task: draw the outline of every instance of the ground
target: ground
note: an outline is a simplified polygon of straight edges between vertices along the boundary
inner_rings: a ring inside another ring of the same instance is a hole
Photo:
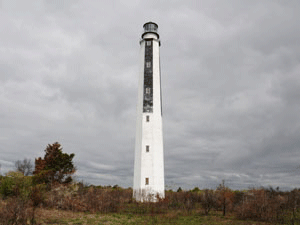
[[[166,214],[150,216],[152,215],[117,214],[119,213],[105,214],[97,214],[77,212],[49,209],[37,209],[36,214],[36,220],[37,224],[49,224],[88,225],[105,224],[109,225],[120,224],[124,225],[128,224],[143,224],[147,225],[154,224],[175,224],[182,225],[207,224],[205,225],[214,224],[226,224],[249,225],[263,225],[268,223],[259,222],[251,221],[244,221],[235,219],[234,217],[230,215],[223,217],[220,213],[216,212],[212,212],[211,215],[207,216],[195,213],[192,215],[183,215],[175,212]]]

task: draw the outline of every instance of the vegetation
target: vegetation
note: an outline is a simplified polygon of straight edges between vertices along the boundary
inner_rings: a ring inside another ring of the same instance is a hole
[[[60,184],[53,185],[50,190],[44,185],[25,181],[25,177],[21,173],[13,172],[3,177],[1,181],[1,191],[2,199],[0,203],[0,224],[107,224],[203,224],[300,224],[300,218],[299,205],[300,201],[300,190],[283,192],[272,189],[253,189],[246,191],[234,191],[227,188],[226,192],[218,190],[181,191],[181,192],[166,191],[166,198],[156,203],[147,202],[141,203],[132,199],[132,188],[115,187],[87,186],[82,183]],[[60,216],[56,217],[58,211]],[[224,207],[226,211],[224,216]]]
[[[271,188],[264,188],[241,191],[234,191],[225,186],[224,182],[214,190],[201,190],[197,187],[189,191],[178,189],[176,193],[171,190],[166,191],[166,198],[155,203],[147,202],[142,203],[134,201],[131,188],[124,189],[116,185],[112,187],[86,185],[81,182],[71,182],[71,175],[76,171],[72,161],[74,154],[63,153],[60,144],[55,143],[47,146],[44,158],[37,158],[33,176],[25,176],[27,173],[16,168],[17,171],[11,171],[0,177],[0,224],[130,224],[300,224],[300,189],[285,192]]]
[[[51,145],[49,144],[45,150],[45,154],[44,158],[39,157],[38,159],[35,159],[35,169],[33,173],[36,177],[36,181],[39,183],[53,184],[54,183],[70,183],[72,180],[72,174],[74,174],[76,170],[74,165],[72,161],[75,155],[73,153],[71,154],[63,153],[61,145],[57,141]]]
[[[33,171],[33,166],[30,159],[26,159],[26,157],[23,161],[19,160],[15,162],[15,166],[16,170],[20,172],[24,175],[27,176],[31,175]]]

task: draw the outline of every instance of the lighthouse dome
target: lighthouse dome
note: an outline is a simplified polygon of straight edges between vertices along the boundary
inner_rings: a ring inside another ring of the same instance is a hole
[[[156,23],[152,22],[148,22],[143,25],[144,31],[142,35],[142,37],[143,39],[145,35],[148,34],[155,34],[157,36],[157,40],[159,38],[158,29],[158,25]]]

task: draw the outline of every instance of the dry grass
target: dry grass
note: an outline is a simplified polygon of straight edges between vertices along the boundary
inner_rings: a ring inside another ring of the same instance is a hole
[[[271,223],[238,220],[234,219],[232,215],[224,217],[220,214],[222,213],[215,212],[208,216],[198,214],[188,215],[183,215],[179,212],[174,211],[166,214],[153,216],[149,215],[117,214],[119,213],[107,214],[99,214],[91,213],[75,212],[52,209],[43,209],[41,208],[36,211],[37,224],[56,224],[81,225],[104,224],[110,225],[119,224],[143,224],[147,225],[154,224],[174,224],[183,225],[190,224],[188,225],[199,224],[218,224],[249,225],[266,225]]]

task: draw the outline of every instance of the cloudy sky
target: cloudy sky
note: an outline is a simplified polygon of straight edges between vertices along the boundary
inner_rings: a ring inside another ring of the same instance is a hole
[[[133,176],[136,107],[139,64],[139,43],[143,24],[151,20],[158,24],[162,44],[160,49],[163,102],[163,118],[165,161],[165,180],[167,188],[214,188],[224,179],[229,188],[240,189],[251,187],[270,186],[286,189],[300,187],[300,29],[300,0],[229,0],[141,1],[137,0],[117,1],[49,0],[40,1],[0,0],[0,162],[2,175],[14,168],[14,161],[26,158],[32,159],[42,156],[47,145],[58,141],[63,147],[64,152],[75,153],[76,178],[90,184],[132,186]]]

